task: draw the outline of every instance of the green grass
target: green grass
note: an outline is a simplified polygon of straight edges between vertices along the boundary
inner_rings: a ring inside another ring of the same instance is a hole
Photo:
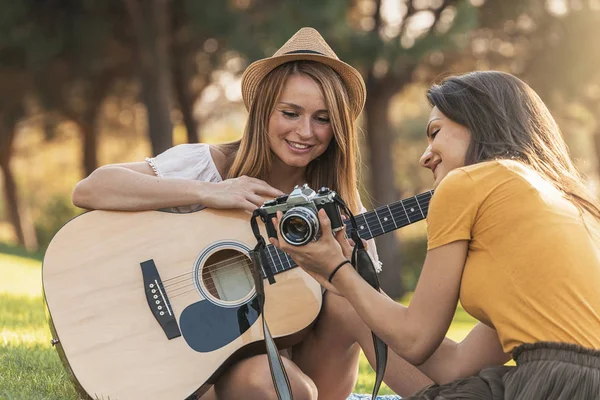
[[[0,243],[0,254],[10,254],[19,256],[23,258],[41,261],[43,258],[44,253],[43,250],[36,251],[35,253],[28,252],[27,250],[20,246],[12,245],[5,243]]]
[[[69,380],[63,368],[55,351],[45,344],[26,342],[28,343],[13,343],[3,344],[0,356],[0,399],[15,400],[33,399],[62,400],[79,398]]]
[[[80,399],[70,382],[56,352],[50,344],[51,335],[47,323],[41,291],[41,264],[38,257],[28,257],[16,251],[9,254],[0,252],[0,400],[74,400]],[[455,340],[462,340],[474,324],[474,320],[459,307],[448,336]],[[365,358],[361,356],[359,378],[354,392],[368,393],[372,391],[375,375]],[[383,384],[380,394],[392,394],[391,390]]]
[[[40,261],[11,254],[0,254],[0,399],[13,400],[54,400],[79,399],[67,376],[56,353],[49,343],[51,337],[47,324],[41,292]]]

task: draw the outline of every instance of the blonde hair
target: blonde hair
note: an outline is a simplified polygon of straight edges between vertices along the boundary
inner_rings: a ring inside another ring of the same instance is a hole
[[[315,190],[324,186],[336,191],[342,197],[353,213],[358,213],[360,203],[357,187],[357,178],[358,148],[356,124],[350,110],[347,89],[339,75],[331,68],[321,63],[312,61],[293,61],[278,66],[265,77],[258,87],[254,102],[250,107],[249,115],[243,137],[238,141],[221,145],[220,148],[230,160],[230,166],[226,178],[233,178],[245,175],[265,180],[269,176],[274,156],[270,148],[268,136],[268,126],[270,117],[279,101],[285,83],[290,76],[300,74],[307,76],[314,80],[322,90],[328,110],[334,137],[323,154],[309,163],[306,169],[306,183]]]

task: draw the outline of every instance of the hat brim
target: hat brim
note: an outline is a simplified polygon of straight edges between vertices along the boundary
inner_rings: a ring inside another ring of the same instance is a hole
[[[355,119],[362,112],[366,99],[366,87],[363,78],[356,69],[342,61],[333,58],[312,53],[295,53],[262,59],[254,62],[245,70],[242,76],[242,96],[247,110],[250,110],[260,83],[268,73],[277,67],[287,62],[301,60],[316,61],[331,67],[343,80],[348,91],[351,111]]]

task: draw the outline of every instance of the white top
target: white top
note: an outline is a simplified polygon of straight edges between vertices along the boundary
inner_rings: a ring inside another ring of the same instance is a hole
[[[163,178],[172,178],[196,180],[217,183],[223,181],[221,176],[217,169],[211,154],[209,144],[182,144],[173,147],[153,158],[146,158],[146,162],[151,166],[157,176]],[[183,213],[196,211],[202,207],[202,205],[189,205],[168,209],[172,211]]]
[[[151,166],[157,176],[163,178],[172,178],[197,180],[216,183],[224,181],[218,171],[210,152],[210,145],[201,143],[195,144],[182,144],[173,147],[153,158],[146,158],[146,162]],[[377,272],[381,272],[381,263],[379,260],[374,240],[372,239],[368,241],[368,251],[373,261]],[[171,211],[183,213],[196,211],[203,207],[201,205],[191,205],[168,209]],[[363,213],[367,211],[360,203],[360,212]]]

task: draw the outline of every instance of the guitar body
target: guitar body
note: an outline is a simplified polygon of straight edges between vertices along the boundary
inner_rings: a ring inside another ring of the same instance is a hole
[[[45,255],[42,271],[44,294],[59,352],[83,393],[90,397],[103,399],[182,399],[205,392],[227,366],[240,357],[260,351],[263,343],[262,325],[258,311],[248,252],[257,244],[249,224],[250,214],[242,211],[205,209],[191,214],[179,214],[156,211],[138,212],[93,211],[80,215],[68,223],[55,235]],[[298,267],[276,274],[274,284],[264,281],[266,297],[265,316],[272,334],[282,348],[296,344],[310,328],[321,308],[322,294],[319,284]]]

